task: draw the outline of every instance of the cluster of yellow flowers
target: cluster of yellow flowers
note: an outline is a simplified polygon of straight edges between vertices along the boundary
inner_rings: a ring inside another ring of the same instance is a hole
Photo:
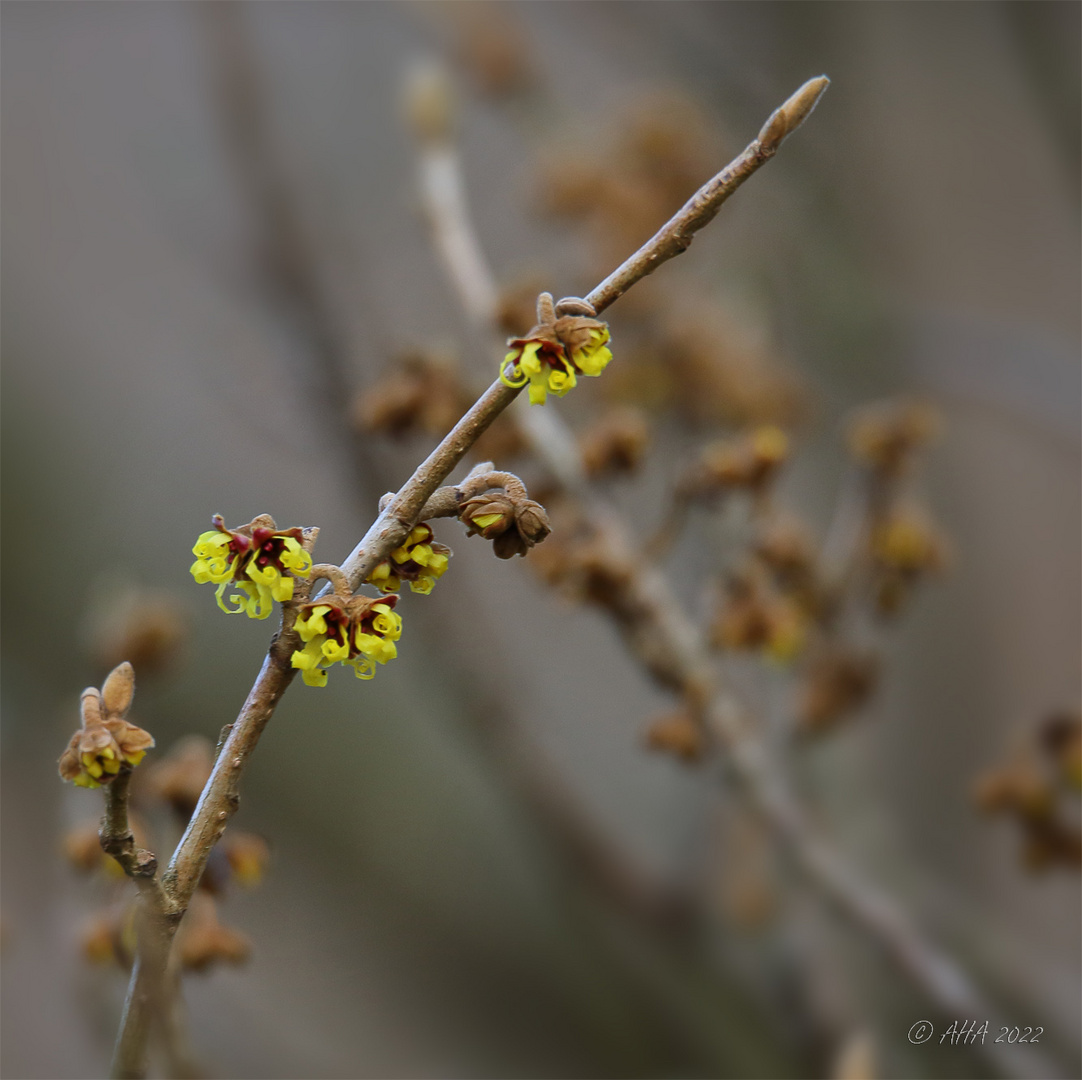
[[[192,551],[198,557],[189,570],[198,583],[213,583],[219,585],[216,594],[218,605],[228,613],[246,613],[250,618],[265,619],[270,615],[273,601],[286,602],[292,599],[295,577],[305,577],[312,566],[311,558],[301,545],[302,529],[277,530],[272,519],[263,516],[236,530],[227,529],[221,516],[215,514],[212,520],[215,528],[200,535]],[[224,595],[231,585],[238,590],[227,597],[233,608],[227,606]]]
[[[577,385],[577,375],[597,377],[612,359],[612,352],[607,346],[610,336],[608,325],[595,319],[576,316],[565,316],[550,324],[542,323],[532,329],[526,337],[513,339],[509,343],[510,349],[501,365],[500,378],[509,387],[516,388],[529,385],[528,395],[531,404],[544,404],[549,393],[560,398]]]
[[[377,664],[384,664],[398,655],[395,644],[401,634],[401,618],[393,609],[399,597],[374,598],[358,595],[345,600],[337,596],[329,596],[302,607],[295,626],[305,646],[291,655],[292,667],[301,670],[303,681],[310,686],[325,686],[327,681],[326,668],[336,663],[352,666],[359,679],[370,679],[374,676]]]
[[[413,592],[427,594],[431,592],[436,580],[446,571],[451,553],[449,549],[433,540],[433,531],[428,524],[423,522],[416,525],[403,544],[392,552],[390,557],[380,562],[369,576],[368,582],[377,586],[383,593],[398,593],[404,581],[408,581]]]
[[[270,614],[273,602],[292,602],[296,578],[309,579],[313,566],[311,557],[302,545],[303,533],[298,527],[280,531],[266,514],[239,528],[227,529],[220,514],[213,517],[214,529],[200,535],[192,551],[197,557],[190,570],[197,583],[216,583],[218,604],[227,613],[243,613],[262,620]],[[291,665],[301,671],[306,685],[326,686],[326,668],[339,662],[353,667],[358,678],[372,679],[377,666],[395,658],[403,622],[393,609],[398,599],[397,594],[376,598],[349,594],[341,579],[332,594],[302,605],[294,625],[304,647],[293,651]],[[394,594],[408,581],[413,592],[427,594],[447,568],[451,550],[434,541],[432,528],[426,523],[418,523],[400,547],[376,567],[367,580],[383,592]]]

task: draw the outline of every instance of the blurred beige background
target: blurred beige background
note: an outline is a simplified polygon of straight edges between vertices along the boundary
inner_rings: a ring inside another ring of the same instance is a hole
[[[464,163],[482,240],[502,282],[539,272],[557,294],[592,286],[583,237],[537,216],[539,157],[547,145],[604,145],[635,103],[664,91],[697,104],[728,156],[804,78],[826,71],[834,82],[810,123],[733,200],[675,270],[761,324],[815,392],[815,412],[784,490],[820,526],[842,475],[840,417],[857,401],[914,389],[941,403],[947,430],[927,469],[928,498],[957,552],[951,575],[926,589],[896,631],[885,689],[866,719],[795,761],[798,783],[839,845],[957,955],[1009,1017],[1047,1029],[1047,1050],[1065,1077],[1079,1070],[1079,876],[1023,873],[1009,823],[982,821],[968,801],[971,782],[1050,710],[1080,701],[1079,8],[1076,4],[523,3],[492,8],[522,36],[538,83],[511,103],[484,96],[456,56],[470,10],[456,4],[244,4],[238,25],[266,92],[262,102],[313,274],[290,294],[268,270],[274,258],[221,110],[221,27],[198,4],[6,3],[2,8],[4,462],[3,1075],[77,1078],[104,1074],[124,980],[81,964],[75,938],[96,897],[55,855],[63,829],[98,813],[95,795],[62,787],[54,763],[75,724],[78,691],[105,673],[86,641],[96,596],[135,585],[173,591],[187,607],[191,636],[181,663],[139,683],[134,714],[166,746],[187,731],[214,736],[236,713],[266,646],[270,625],[229,623],[188,576],[191,543],[217,511],[232,525],[267,510],[282,524],[319,524],[321,557],[340,561],[364,529],[383,490],[402,482],[426,445],[351,444],[335,414],[340,388],[364,389],[401,349],[430,344],[465,350],[466,327],[431,249],[415,193],[416,150],[399,119],[398,94],[409,63],[443,56],[461,88]],[[228,900],[222,914],[255,940],[251,964],[187,981],[195,1049],[212,1076],[427,1076],[822,1075],[846,1031],[871,1031],[885,1076],[973,1076],[987,1065],[960,1049],[911,1048],[904,1033],[928,1008],[869,947],[790,882],[777,926],[751,935],[714,918],[685,935],[645,928],[589,888],[492,749],[491,725],[606,842],[662,885],[702,895],[718,863],[718,778],[643,752],[641,729],[667,701],[630,662],[600,614],[564,606],[520,563],[498,563],[446,523],[437,535],[456,549],[451,571],[430,598],[406,598],[401,658],[363,685],[334,672],[325,691],[294,687],[270,726],[246,780],[240,823],[271,838],[276,858],[260,891]],[[599,398],[590,384],[565,409],[580,420]],[[681,443],[672,421],[656,438]]]

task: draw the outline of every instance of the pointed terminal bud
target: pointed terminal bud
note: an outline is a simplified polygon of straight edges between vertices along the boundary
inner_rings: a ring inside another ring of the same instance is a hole
[[[107,677],[102,688],[102,701],[107,715],[123,717],[131,706],[134,693],[134,671],[131,663],[125,661],[118,665]]]
[[[761,130],[757,140],[762,151],[772,153],[777,150],[783,140],[800,126],[812,111],[831,81],[824,75],[809,80],[801,87],[781,106],[772,113]]]

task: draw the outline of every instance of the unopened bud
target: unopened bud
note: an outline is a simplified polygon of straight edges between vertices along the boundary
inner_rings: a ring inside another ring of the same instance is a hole
[[[564,297],[555,304],[555,313],[558,317],[573,316],[595,318],[597,313],[595,308],[587,300],[577,297]]]
[[[493,539],[493,552],[500,559],[509,559],[517,555],[525,555],[531,546],[516,529],[510,529]]]
[[[655,718],[646,732],[646,744],[651,749],[671,753],[687,762],[697,761],[702,755],[704,747],[703,727],[683,709]]]
[[[102,688],[102,701],[107,715],[124,717],[131,705],[134,693],[134,671],[131,664],[126,661],[118,665],[107,677]]]
[[[551,533],[551,525],[544,507],[539,503],[533,500],[525,500],[517,505],[515,509],[515,519],[518,530],[529,545],[540,543]]]
[[[758,142],[763,150],[775,151],[784,139],[799,127],[812,111],[829,84],[830,80],[825,76],[820,76],[807,81],[781,106],[773,112],[759,133]]]
[[[515,506],[511,499],[502,494],[486,494],[467,500],[460,509],[460,519],[469,526],[471,533],[476,533],[487,539],[494,539],[510,529],[515,520]]]

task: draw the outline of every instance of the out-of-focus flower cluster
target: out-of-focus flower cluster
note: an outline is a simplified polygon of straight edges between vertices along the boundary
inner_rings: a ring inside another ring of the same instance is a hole
[[[609,409],[585,430],[578,441],[584,469],[589,476],[596,477],[634,472],[641,465],[649,444],[649,429],[646,416],[642,410],[630,407]]]
[[[940,419],[927,403],[902,400],[872,404],[858,411],[848,427],[848,443],[852,455],[862,470],[867,510],[864,546],[867,588],[876,611],[883,617],[895,617],[903,608],[921,579],[942,572],[950,563],[950,547],[920,499],[909,488],[921,454],[940,431]]]
[[[1036,746],[1030,745],[1007,764],[986,773],[975,785],[974,798],[979,808],[989,814],[1003,814],[1013,818],[1023,833],[1022,861],[1029,870],[1038,871],[1057,865],[1076,867],[1082,864],[1082,834],[1077,825],[1079,793],[1082,789],[1082,713],[1065,711],[1050,716],[1041,727]]]
[[[428,352],[411,352],[396,360],[374,384],[358,396],[351,410],[352,423],[360,431],[398,439],[415,435],[424,435],[435,438],[442,438],[467,410],[474,400],[465,385],[457,366],[445,355]],[[518,425],[508,412],[499,416],[474,444],[474,452],[477,457],[506,461],[522,453],[526,445]],[[537,292],[529,300],[531,315]]]
[[[176,662],[190,631],[188,613],[182,600],[172,593],[163,590],[134,587],[109,575],[94,582],[84,634],[91,658],[108,670],[127,659],[141,674],[165,670]]]
[[[640,102],[622,124],[612,146],[600,154],[594,146],[587,152],[569,147],[546,154],[540,170],[543,209],[556,216],[573,219],[585,225],[595,239],[597,272],[607,272],[651,236],[715,170],[720,151],[699,111],[689,100],[669,94]]]

